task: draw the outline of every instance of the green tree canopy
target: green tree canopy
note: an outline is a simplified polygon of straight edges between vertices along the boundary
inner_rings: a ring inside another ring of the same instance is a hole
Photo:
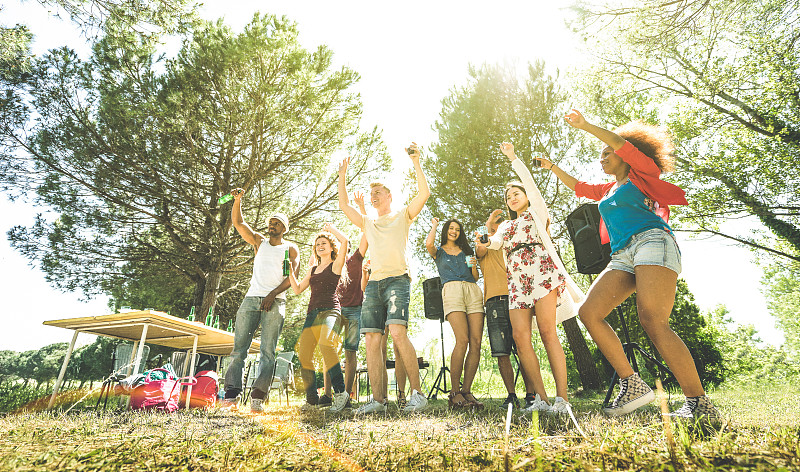
[[[725,0],[670,2],[649,0],[611,2],[599,7],[579,3],[575,25],[599,60],[584,74],[582,89],[588,109],[613,126],[637,118],[657,118],[672,130],[677,140],[677,171],[672,178],[689,191],[689,209],[678,209],[684,223],[698,231],[720,234],[750,246],[796,261],[800,260],[800,130],[800,93],[800,52],[798,48],[798,3],[793,0]],[[748,225],[720,228],[720,223],[753,215],[766,230],[753,233]]]
[[[197,24],[175,58],[164,61],[150,41],[134,31],[109,33],[94,45],[92,57],[83,61],[69,48],[57,49],[34,61],[26,90],[5,103],[2,114],[5,144],[0,162],[3,183],[48,209],[31,227],[16,226],[8,233],[13,246],[41,266],[51,284],[65,290],[81,289],[85,294],[147,292],[177,295],[190,291],[202,314],[221,297],[241,296],[249,276],[253,253],[232,228],[229,204],[220,207],[216,200],[236,186],[248,189],[243,201],[244,218],[257,230],[264,228],[272,211],[283,211],[289,215],[291,240],[301,241],[336,209],[335,170],[328,165],[334,152],[345,149],[353,156],[353,181],[367,180],[371,171],[384,168],[388,159],[378,131],[361,132],[358,126],[361,113],[360,97],[351,90],[359,75],[348,68],[333,68],[333,53],[325,46],[309,52],[299,45],[297,25],[285,18],[257,14],[239,35],[220,22]],[[166,305],[186,309],[186,304]]]

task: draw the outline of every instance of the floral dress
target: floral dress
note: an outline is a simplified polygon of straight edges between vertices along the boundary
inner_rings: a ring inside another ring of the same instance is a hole
[[[507,276],[509,292],[509,309],[533,309],[535,302],[549,294],[554,288],[558,288],[558,296],[561,296],[566,287],[566,275],[558,269],[540,238],[530,210],[520,213],[516,219],[504,222],[499,229],[507,255]]]

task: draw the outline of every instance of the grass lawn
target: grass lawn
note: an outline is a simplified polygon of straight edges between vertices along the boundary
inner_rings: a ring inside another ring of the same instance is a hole
[[[542,415],[540,420],[514,413],[506,447],[504,429],[505,413],[497,408],[501,400],[486,399],[487,408],[480,412],[449,412],[443,399],[435,400],[423,414],[403,415],[392,402],[388,413],[354,420],[351,413],[331,414],[325,410],[301,411],[299,399],[287,407],[273,404],[261,415],[225,410],[194,411],[169,414],[130,412],[97,414],[92,411],[19,412],[0,417],[0,470],[310,470],[316,471],[361,470],[455,471],[468,470],[737,470],[800,470],[800,386],[756,390],[742,386],[714,391],[712,397],[729,422],[722,430],[702,430],[673,424],[675,447],[672,456],[656,404],[621,419],[604,418],[599,411],[600,397],[572,398],[575,413],[586,438],[565,420]],[[682,398],[672,395],[673,409],[682,404]]]

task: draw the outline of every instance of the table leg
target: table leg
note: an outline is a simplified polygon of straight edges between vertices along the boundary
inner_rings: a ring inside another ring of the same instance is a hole
[[[143,326],[141,338],[138,346],[138,350],[136,352],[136,356],[134,364],[134,374],[139,373],[139,365],[141,364],[146,338],[149,326],[148,324],[144,324]]]
[[[79,331],[76,330],[72,338],[58,377],[54,387],[54,389],[48,404],[48,408],[52,407],[55,401],[55,399],[58,393],[66,371],[67,366],[74,348]]]
[[[196,355],[197,350],[198,336],[195,335],[194,338],[193,347],[191,353],[191,360],[189,368],[189,377],[193,377],[195,373],[194,371],[195,365],[194,359]],[[185,407],[187,409],[190,407],[192,390],[192,384],[188,385]]]

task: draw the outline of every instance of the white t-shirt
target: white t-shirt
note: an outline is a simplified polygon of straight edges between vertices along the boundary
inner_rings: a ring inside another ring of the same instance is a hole
[[[410,226],[413,221],[408,212],[408,206],[374,219],[364,215],[364,230],[369,246],[371,271],[370,280],[380,280],[390,277],[403,275],[408,273],[408,266],[406,256],[406,250]]]

